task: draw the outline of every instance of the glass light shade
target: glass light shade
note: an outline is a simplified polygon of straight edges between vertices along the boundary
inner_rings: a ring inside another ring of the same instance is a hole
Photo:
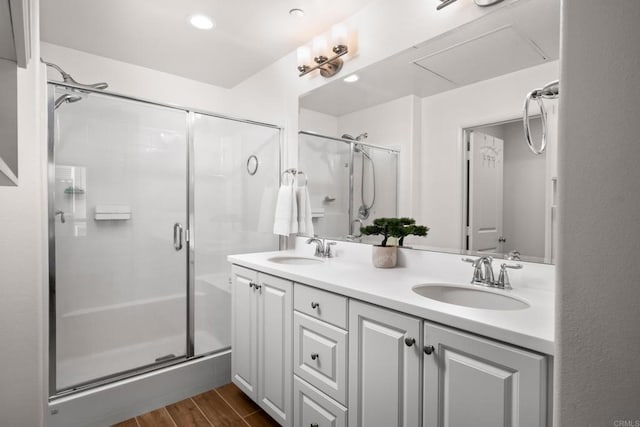
[[[324,37],[316,37],[313,41],[313,53],[314,57],[325,56],[326,58],[328,51],[328,46],[327,39]]]
[[[347,45],[347,27],[343,24],[338,24],[333,26],[331,31],[332,35],[332,42],[334,46],[339,45]]]
[[[311,61],[311,52],[309,47],[307,46],[302,46],[297,49],[297,64],[300,66],[304,65],[308,65]]]

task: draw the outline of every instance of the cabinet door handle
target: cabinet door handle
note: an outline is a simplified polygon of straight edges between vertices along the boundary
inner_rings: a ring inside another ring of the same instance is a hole
[[[431,355],[434,351],[435,350],[434,346],[430,345],[426,346],[424,346],[424,353],[428,355]]]
[[[314,360],[315,360],[319,358],[319,354],[317,353],[312,353],[311,355],[311,359]]]
[[[416,342],[414,338],[410,338],[408,337],[404,339],[406,346],[411,347]]]
[[[256,284],[254,284],[255,289],[260,291],[262,287],[262,285]]]
[[[321,305],[317,302],[311,302],[311,305],[312,309],[316,309],[320,307],[318,306]]]
[[[312,423],[311,422],[310,427],[319,427],[318,423]]]
[[[249,281],[249,286],[250,288],[254,288],[256,285],[255,283],[251,281],[250,283]]]

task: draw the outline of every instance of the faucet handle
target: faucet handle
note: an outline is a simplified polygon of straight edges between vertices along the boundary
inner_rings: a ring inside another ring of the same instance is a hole
[[[324,252],[324,257],[326,258],[330,258],[334,257],[334,255],[331,249],[331,247],[337,244],[337,242],[333,241],[329,241],[325,243]]]
[[[464,257],[460,259],[462,260],[461,261],[473,264],[474,268],[475,267],[477,263],[480,259],[480,258],[473,259],[473,258]]]
[[[502,289],[512,289],[507,271],[507,269],[522,269],[524,265],[520,264],[513,264],[511,265],[504,263],[501,266],[500,273],[498,279],[497,286]]]

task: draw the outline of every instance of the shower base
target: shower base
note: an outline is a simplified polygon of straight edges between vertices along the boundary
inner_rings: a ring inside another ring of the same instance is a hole
[[[47,427],[104,427],[183,399],[231,382],[231,349],[220,353],[202,357],[169,367],[161,369],[67,396],[53,399],[49,402],[49,411],[46,422]]]

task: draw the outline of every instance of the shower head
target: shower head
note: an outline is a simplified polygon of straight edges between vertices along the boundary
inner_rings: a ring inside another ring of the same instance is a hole
[[[71,75],[67,73],[61,68],[58,65],[44,61],[41,57],[41,62],[47,66],[53,68],[60,73],[65,83],[69,83],[79,87],[85,87],[83,88],[102,90],[108,88],[108,84],[106,82],[102,82],[91,84],[83,84],[76,81]]]
[[[63,103],[73,103],[81,100],[82,96],[77,95],[63,94],[55,100],[54,106],[54,110],[60,107]]]
[[[366,132],[361,134],[356,137],[351,136],[353,135],[347,134],[343,134],[341,138],[350,140],[359,141],[365,140],[368,136],[368,135]]]

